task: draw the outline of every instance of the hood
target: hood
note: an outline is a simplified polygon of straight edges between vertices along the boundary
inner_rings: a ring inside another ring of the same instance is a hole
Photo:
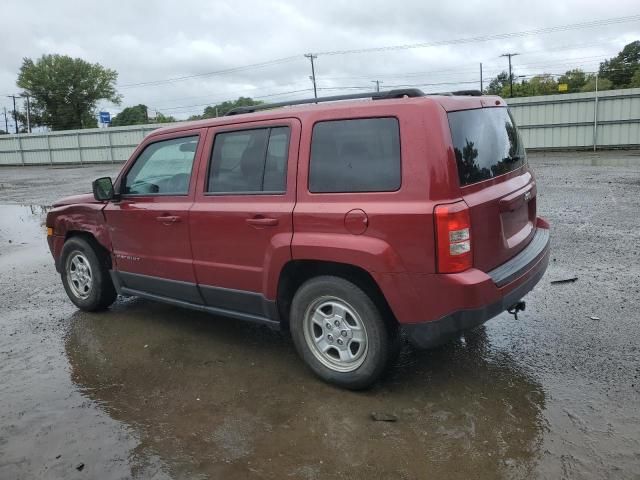
[[[77,204],[97,204],[102,202],[97,201],[94,197],[92,193],[86,193],[84,194],[74,195],[62,198],[53,203],[53,207],[63,206]]]

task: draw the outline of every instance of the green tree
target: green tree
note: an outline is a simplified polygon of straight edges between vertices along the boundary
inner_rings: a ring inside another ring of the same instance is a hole
[[[172,116],[167,116],[159,112],[156,112],[156,115],[154,119],[153,118],[153,123],[171,123],[176,122],[176,119]]]
[[[249,97],[241,97],[233,101],[227,101],[211,106],[207,106],[204,110],[202,115],[196,115],[189,117],[189,120],[195,120],[211,118],[218,116],[224,116],[229,111],[237,107],[244,106],[251,106],[263,104],[263,101],[255,100]]]
[[[159,123],[170,123],[178,121],[172,116],[168,116],[156,111],[156,115],[155,118],[149,118],[149,110],[147,106],[143,104],[140,104],[132,107],[127,107],[114,117],[111,122],[111,126],[122,126],[146,124]]]
[[[40,125],[44,125],[44,121],[42,116],[42,112],[39,108],[34,110],[33,104],[28,105],[25,99],[23,103],[22,109],[17,111],[16,115],[19,123],[21,125],[20,129],[21,133],[28,133],[27,128],[28,123],[32,127]],[[29,122],[27,122],[27,109],[29,109]]]
[[[558,83],[551,74],[543,74],[532,77],[528,83],[528,96],[545,95],[553,94],[558,93]]]
[[[507,71],[503,71],[494,78],[490,82],[488,86],[483,92],[490,95],[501,95],[504,87],[509,85],[509,75]]]
[[[587,75],[583,70],[579,69],[568,70],[568,71],[558,79],[558,84],[567,84],[568,88],[565,93],[573,93],[580,92],[581,90],[587,82]]]
[[[92,64],[79,58],[73,58],[63,55],[53,54],[43,56],[35,61],[25,57],[18,76],[17,85],[31,96],[34,118],[40,118],[41,125],[45,125],[54,130],[60,130],[93,127],[97,126],[95,111],[97,101],[104,100],[119,104],[121,99],[116,90],[117,72],[97,64]]]
[[[595,91],[596,78],[595,75],[588,75],[585,85],[581,88],[580,92],[588,92]],[[614,88],[612,81],[606,78],[598,77],[598,91],[609,90]]]
[[[513,97],[523,97],[545,95],[557,93],[558,84],[551,74],[541,74],[541,75],[537,75],[528,80],[523,80],[520,82],[514,82],[513,87]],[[499,95],[506,97],[510,97],[510,87],[508,83],[503,86]]]
[[[611,80],[614,88],[628,88],[636,71],[640,66],[640,39],[626,45],[616,56],[605,61],[600,64],[599,72],[600,76]]]
[[[629,86],[633,88],[637,88],[640,87],[640,68],[638,68],[634,73],[634,74],[631,79]]]
[[[140,104],[139,105],[125,108],[111,120],[111,127],[144,124],[149,124],[148,112],[148,108],[146,105]]]

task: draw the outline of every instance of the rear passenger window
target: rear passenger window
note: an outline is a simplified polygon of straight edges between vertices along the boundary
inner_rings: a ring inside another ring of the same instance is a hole
[[[217,134],[215,138],[210,167],[207,192],[212,193],[252,193],[256,192],[271,193],[283,193],[286,189],[286,176],[289,141],[289,127],[277,127],[230,132]]]
[[[309,176],[309,190],[313,193],[348,192],[378,192],[399,190],[401,182],[401,169],[399,127],[397,118],[376,118],[318,122],[313,129]]]

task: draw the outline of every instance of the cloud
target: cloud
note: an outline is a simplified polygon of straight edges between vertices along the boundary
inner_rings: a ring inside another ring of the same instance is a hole
[[[96,3],[74,0],[38,1],[4,0],[3,13],[3,39],[0,43],[0,94],[16,93],[15,79],[23,58],[55,53],[77,56],[117,70],[124,100],[122,107],[102,105],[114,113],[125,106],[143,103],[180,118],[202,111],[205,104],[245,95],[276,100],[310,95],[309,61],[301,55],[307,52],[353,49],[416,43],[519,31],[638,13],[636,1],[618,1],[614,12],[607,3],[570,0],[562,2],[542,0],[524,9],[506,0],[493,1],[442,2],[370,0],[334,1],[228,1],[199,2],[194,0],[143,2],[119,0]],[[475,87],[479,79],[479,62],[483,62],[486,80],[506,67],[506,61],[498,56],[505,51],[518,51],[522,55],[513,59],[517,73],[563,72],[577,66],[593,71],[602,59],[617,53],[626,42],[638,38],[638,22],[498,41],[348,55],[320,56],[317,60],[318,83],[324,95],[372,87],[372,80],[382,80],[382,87],[407,84],[422,84],[425,91]],[[296,55],[294,60],[225,74],[196,77],[182,81],[141,86],[126,85],[207,73]],[[10,106],[3,96],[0,105]]]

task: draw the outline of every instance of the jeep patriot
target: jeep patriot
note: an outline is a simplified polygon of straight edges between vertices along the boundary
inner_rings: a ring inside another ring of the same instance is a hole
[[[224,117],[178,124],[154,131],[141,142],[114,181],[107,177],[94,180],[93,193],[69,197],[56,202],[47,217],[48,242],[68,297],[80,309],[91,312],[109,307],[119,294],[140,297],[289,330],[300,357],[321,379],[351,389],[367,388],[383,374],[398,352],[401,331],[418,347],[429,348],[481,324],[505,310],[516,312],[525,306],[521,299],[543,277],[549,258],[549,224],[536,215],[536,184],[517,128],[503,99],[467,91],[433,96],[410,90],[350,95],[239,108]]]

